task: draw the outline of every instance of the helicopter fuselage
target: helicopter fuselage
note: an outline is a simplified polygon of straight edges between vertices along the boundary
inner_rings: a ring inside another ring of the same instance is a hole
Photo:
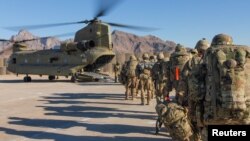
[[[25,75],[34,74],[38,75],[61,76],[72,76],[79,72],[86,71],[90,72],[94,71],[108,63],[114,58],[115,54],[112,50],[111,36],[109,32],[109,25],[97,21],[92,23],[80,30],[76,33],[74,42],[62,43],[60,49],[39,50],[37,51],[27,50],[25,45],[20,45],[16,44],[13,49],[13,53],[10,57],[7,69],[12,72],[18,74],[27,74]]]
[[[86,52],[76,51],[66,52],[59,49],[44,50],[38,51],[21,51],[14,53],[10,56],[8,66],[8,70],[14,73],[19,74],[32,74],[43,75],[66,76],[70,76],[80,71],[93,71],[97,69],[110,62],[114,58],[114,54],[111,50],[101,47],[95,48],[85,51]]]

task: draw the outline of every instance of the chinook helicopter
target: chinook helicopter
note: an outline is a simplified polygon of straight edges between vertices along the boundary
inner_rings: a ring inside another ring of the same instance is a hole
[[[0,41],[5,41],[14,42],[13,47],[13,53],[10,57],[8,63],[7,69],[11,72],[17,74],[25,74],[24,82],[31,82],[32,78],[28,75],[48,75],[48,80],[54,80],[58,76],[62,76],[71,77],[71,81],[74,82],[81,77],[93,79],[100,78],[100,74],[93,73],[103,66],[111,61],[115,57],[115,53],[112,51],[113,47],[112,40],[111,42],[110,26],[113,26],[127,28],[141,30],[148,30],[155,29],[151,28],[143,27],[120,24],[100,21],[99,18],[106,15],[107,13],[115,4],[104,7],[99,7],[97,12],[93,19],[76,22],[66,23],[61,23],[41,25],[19,26],[13,27],[9,27],[6,29],[34,29],[67,25],[76,24],[87,24],[87,26],[77,31],[74,38],[74,42],[64,42],[60,44],[60,49],[38,50],[28,50],[28,46],[23,43],[27,41],[38,40],[34,39],[19,41],[13,41],[1,39]]]

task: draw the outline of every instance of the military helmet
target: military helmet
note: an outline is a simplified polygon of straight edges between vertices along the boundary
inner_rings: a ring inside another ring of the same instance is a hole
[[[196,45],[195,48],[198,52],[207,50],[207,47],[208,49],[210,45],[209,41],[208,41],[204,38],[200,40],[199,40]]]
[[[180,44],[177,44],[175,50],[175,52],[186,52],[186,50],[184,46]]]
[[[163,53],[161,51],[157,56],[158,61],[159,60],[163,60],[165,58]]]
[[[190,52],[192,54],[198,54],[198,53],[197,49],[191,49]]]
[[[154,56],[152,54],[149,58],[150,60],[154,60]]]
[[[184,47],[180,44],[177,44],[175,48],[175,52],[178,52],[182,50],[180,49]]]
[[[233,44],[233,40],[231,36],[224,34],[219,34],[215,36],[214,37],[212,41],[212,45],[232,45]]]
[[[149,55],[146,53],[144,53],[142,57],[144,59],[142,60],[146,60],[149,59]]]
[[[137,60],[137,58],[133,55],[131,55],[130,58],[131,62],[133,60]]]

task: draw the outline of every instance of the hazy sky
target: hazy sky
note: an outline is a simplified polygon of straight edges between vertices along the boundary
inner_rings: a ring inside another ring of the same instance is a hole
[[[199,39],[204,37],[211,40],[215,34],[221,33],[225,33],[229,34],[233,37],[235,44],[239,44],[250,45],[250,0],[122,0],[124,1],[112,10],[109,14],[101,19],[105,21],[127,24],[160,28],[160,30],[149,32],[141,32],[133,30],[121,29],[112,27],[112,30],[116,29],[144,36],[150,34],[157,36],[165,40],[172,40],[178,43],[181,43],[186,46],[193,47]],[[54,23],[78,21],[87,19],[91,19],[94,15],[96,7],[96,0],[0,0],[0,38],[10,38],[11,35],[16,34],[16,32],[6,30],[2,27],[11,26]],[[34,30],[30,31],[35,35],[42,36],[54,35],[63,33],[74,32],[86,25],[72,25],[62,27]],[[110,0],[102,0],[106,2]]]

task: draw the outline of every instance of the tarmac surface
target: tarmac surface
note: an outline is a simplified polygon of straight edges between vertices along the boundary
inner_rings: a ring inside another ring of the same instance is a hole
[[[164,128],[161,129],[160,135],[154,135],[155,131],[156,114],[154,109],[155,105],[155,98],[151,104],[152,105],[140,105],[140,98],[133,101],[129,100],[124,100],[124,86],[110,82],[88,82],[72,83],[67,79],[61,79],[53,81],[48,81],[46,77],[32,76],[33,81],[30,83],[23,83],[23,76],[6,75],[2,76],[0,74],[0,141],[31,141],[35,140],[50,141],[111,141],[115,140],[128,141],[161,141],[171,140],[167,133],[164,132]]]

